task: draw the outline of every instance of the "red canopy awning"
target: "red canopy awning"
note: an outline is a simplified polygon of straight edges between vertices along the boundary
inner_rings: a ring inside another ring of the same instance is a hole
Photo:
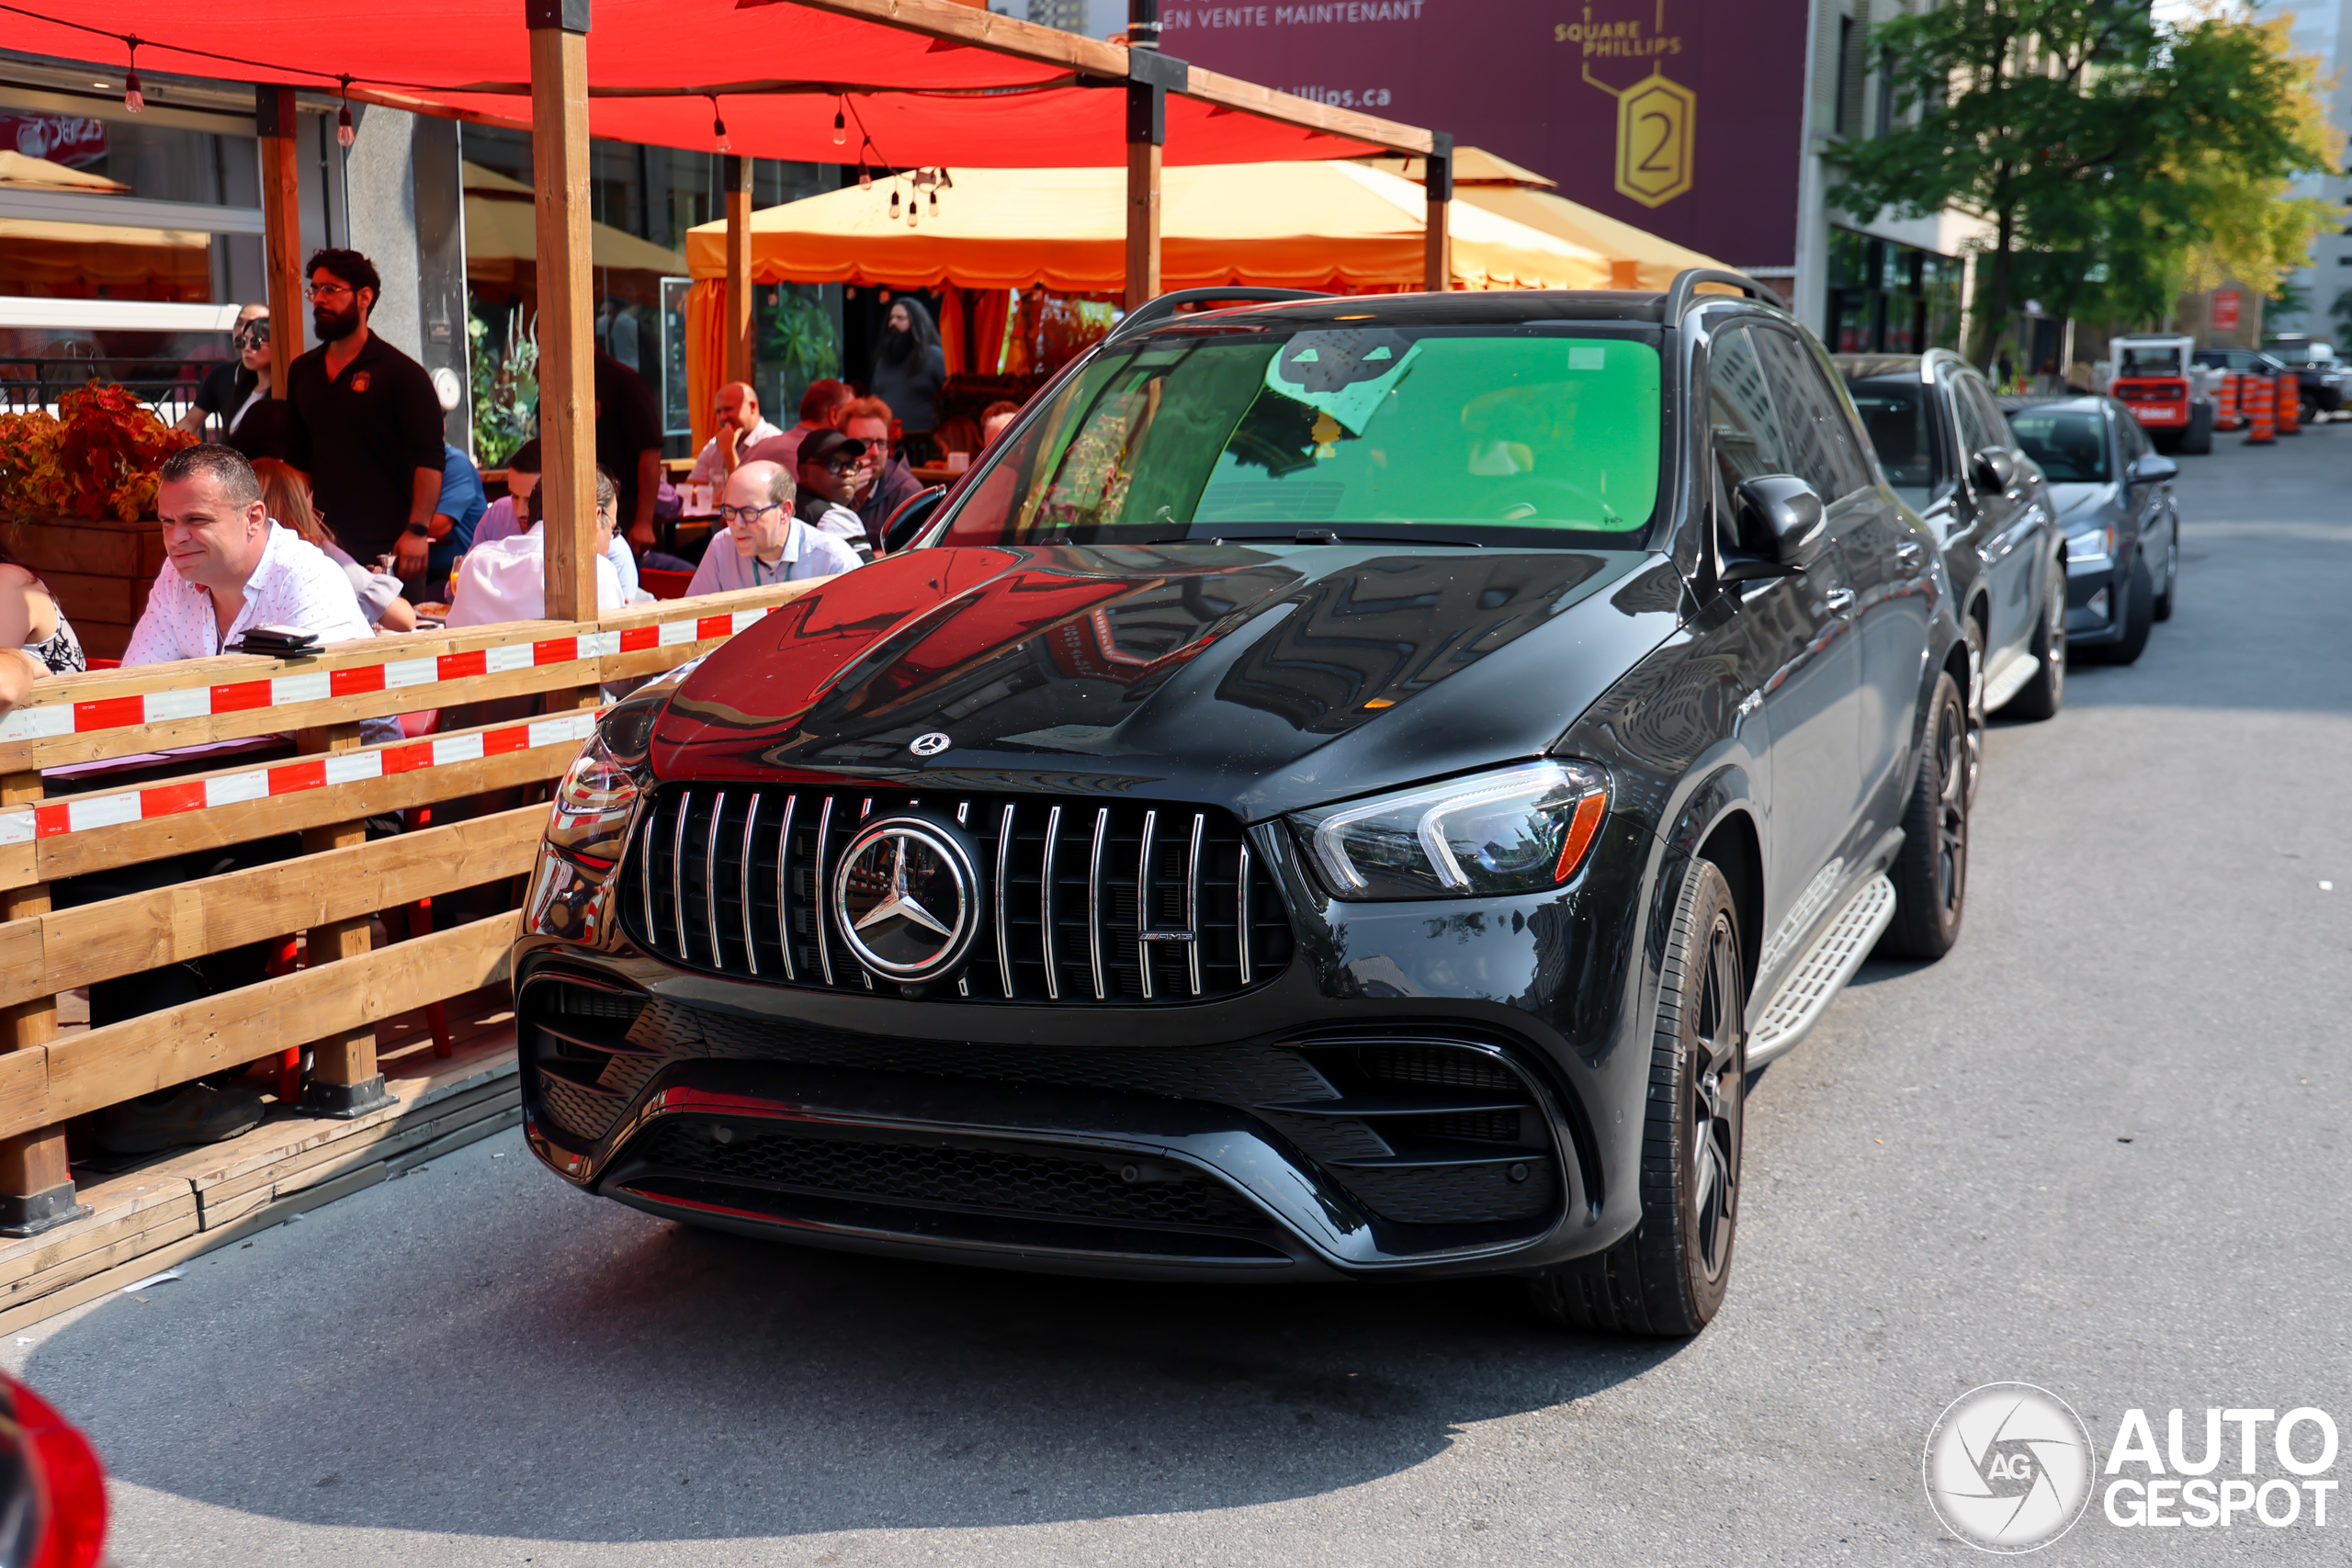
[[[785,160],[909,165],[1064,166],[1124,163],[1125,50],[937,0],[904,0],[887,13],[855,0],[595,0],[586,46],[592,135],[624,141],[717,151],[713,100],[736,153]],[[128,52],[119,35],[138,37],[137,62],[148,70],[333,90],[347,76],[355,97],[528,127],[528,39],[520,0],[411,0],[388,14],[379,0],[229,0],[192,8],[182,0],[111,0],[67,5],[49,17],[8,15],[8,47],[121,69]],[[1165,161],[1173,164],[1352,156],[1398,140],[1359,134],[1382,123],[1194,72],[1194,96],[1170,96]],[[1238,106],[1275,105],[1290,122]],[[843,141],[835,142],[835,114],[847,119]]]

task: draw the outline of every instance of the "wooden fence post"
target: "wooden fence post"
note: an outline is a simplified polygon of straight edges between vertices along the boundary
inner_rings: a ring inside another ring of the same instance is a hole
[[[728,382],[751,383],[755,361],[751,268],[752,236],[750,228],[752,202],[750,159],[725,153],[721,157],[725,204],[727,275],[725,375]]]
[[[1425,195],[1426,200],[1424,290],[1440,293],[1452,288],[1450,218],[1453,186],[1453,140],[1450,133],[1432,133],[1432,147],[1425,161]]]
[[[335,1032],[311,1043],[314,1065],[303,1091],[302,1109],[310,1113],[347,1119],[364,1115],[393,1103],[376,1059],[376,1034],[372,1024]],[[315,968],[336,960],[363,957],[372,950],[370,917],[334,920],[307,931],[306,967]],[[365,844],[368,827],[360,820],[329,824],[301,832],[305,855]],[[359,724],[350,723],[300,733],[302,751],[338,753],[357,750],[364,742]]]
[[[21,1237],[35,1235],[92,1212],[76,1201],[63,1127],[52,1126],[0,1140],[0,1236]],[[0,1051],[44,1048],[57,1034],[56,998],[46,995],[6,1008],[6,1028],[0,1035]],[[50,912],[51,891],[45,882],[11,888],[0,896],[0,912],[9,920]],[[0,805],[15,806],[40,800],[43,786],[39,772],[26,772],[0,778]]]
[[[594,620],[598,613],[595,573],[594,341],[590,310],[589,156],[585,40],[590,17],[589,0],[525,0],[529,37],[541,366],[539,377],[545,530],[545,615],[561,621]]]
[[[303,277],[301,273],[296,89],[261,84],[255,87],[256,127],[261,145],[261,190],[265,226],[266,295],[271,322],[271,397],[285,398],[288,367],[304,349]]]

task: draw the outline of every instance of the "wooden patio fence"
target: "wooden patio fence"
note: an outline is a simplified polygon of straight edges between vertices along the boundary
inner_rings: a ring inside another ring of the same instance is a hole
[[[239,655],[46,680],[0,723],[0,1228],[29,1235],[77,1215],[63,1123],[148,1093],[308,1045],[315,1062],[304,1101],[313,1113],[362,1114],[382,1100],[373,1027],[380,1021],[502,979],[518,918],[510,912],[371,948],[370,917],[530,871],[548,812],[543,787],[564,774],[594,721],[601,684],[661,673],[707,651],[812,586],[804,581],[632,608],[583,622],[526,622],[339,644],[299,660]],[[57,1032],[59,993],[294,932],[308,932],[306,967],[199,1000],[62,1037]],[[301,756],[239,761],[162,780],[50,798],[40,770],[287,731],[298,735]],[[51,886],[67,878],[299,831],[300,856],[70,908],[51,908]],[[362,745],[360,720],[499,700],[539,713],[388,744]],[[539,803],[368,840],[365,819],[527,785]]]

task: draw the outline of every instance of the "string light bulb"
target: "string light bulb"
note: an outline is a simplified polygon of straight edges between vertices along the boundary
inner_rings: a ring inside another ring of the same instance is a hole
[[[720,115],[717,96],[712,95],[709,100],[712,105],[714,113],[713,130],[718,152],[722,155],[731,153],[731,148],[728,129]]]
[[[356,142],[356,127],[346,96],[337,110],[336,135],[339,145],[347,152]],[[340,78],[341,85],[346,95],[352,79],[347,75]]]
[[[899,191],[894,187],[891,192],[889,216],[890,220],[895,221],[899,218],[900,205],[900,198]]]
[[[833,122],[832,144],[837,146],[844,145],[846,137],[846,124],[844,111],[838,107]]]
[[[146,106],[141,78],[135,66],[135,53],[139,41],[135,37],[128,39],[130,63],[124,78],[124,102],[129,111],[134,114],[142,112]]]
[[[870,168],[862,162],[859,168],[859,185],[862,189],[870,189],[873,184],[873,175]]]
[[[916,202],[910,199],[907,206],[906,219],[909,228],[912,229],[918,226],[919,206]]]

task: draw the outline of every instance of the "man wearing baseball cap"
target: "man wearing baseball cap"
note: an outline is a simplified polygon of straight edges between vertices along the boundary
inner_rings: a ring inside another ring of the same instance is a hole
[[[820,532],[836,536],[864,558],[871,555],[864,522],[852,505],[858,480],[858,462],[867,449],[865,443],[830,428],[808,434],[798,452],[797,516]]]

